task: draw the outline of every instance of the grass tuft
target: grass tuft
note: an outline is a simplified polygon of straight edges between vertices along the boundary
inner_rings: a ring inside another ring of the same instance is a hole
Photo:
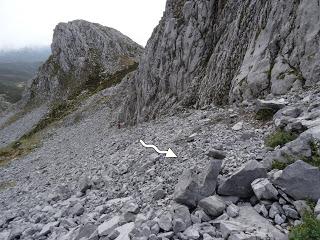
[[[7,165],[10,161],[16,158],[27,155],[28,154],[34,149],[40,145],[40,139],[36,133],[35,135],[28,137],[29,136],[24,136],[19,140],[15,142],[4,148],[0,148],[0,167]]]
[[[268,136],[265,141],[266,146],[274,148],[278,146],[279,146],[283,147],[285,144],[294,140],[298,137],[297,136],[296,134],[287,132],[283,130],[276,130],[276,131]]]
[[[320,240],[320,219],[319,221],[313,213],[311,213],[307,212],[303,217],[303,223],[294,227],[290,230],[289,239],[292,240]]]
[[[266,121],[272,120],[273,117],[275,113],[274,110],[270,109],[259,109],[261,110],[257,111],[255,117],[257,120]]]

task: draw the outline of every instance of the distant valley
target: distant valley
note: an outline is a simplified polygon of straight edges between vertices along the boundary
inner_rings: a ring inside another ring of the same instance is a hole
[[[0,95],[4,95],[4,98],[8,101],[12,103],[17,102],[20,98],[28,80],[29,80],[35,75],[37,71],[39,66],[47,59],[50,53],[50,47],[43,47],[41,48],[25,48],[17,50],[5,51],[0,51]]]

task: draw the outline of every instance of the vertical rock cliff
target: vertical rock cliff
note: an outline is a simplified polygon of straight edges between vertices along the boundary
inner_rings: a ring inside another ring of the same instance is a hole
[[[271,1],[251,0],[239,1],[229,0],[225,1],[217,0],[168,0],[165,13],[159,24],[155,29],[142,57],[138,72],[135,75],[128,92],[130,94],[124,107],[122,118],[128,122],[143,121],[154,117],[160,112],[177,103],[198,107],[210,104],[223,104],[248,100],[264,96],[271,93],[275,95],[282,94],[292,90],[313,85],[319,81],[320,73],[320,5],[318,0],[281,0]]]
[[[32,81],[29,92],[31,101],[40,101],[47,100],[51,101],[69,98],[81,91],[85,89],[94,90],[102,85],[108,85],[108,81],[116,76],[119,76],[131,71],[136,68],[139,56],[142,52],[143,48],[116,30],[101,25],[80,20],[58,24],[54,31],[52,46],[52,54],[46,62],[41,67],[37,75]]]

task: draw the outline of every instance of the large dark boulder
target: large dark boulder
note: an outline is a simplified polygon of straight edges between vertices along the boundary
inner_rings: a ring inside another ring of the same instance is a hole
[[[260,163],[254,160],[248,162],[244,165],[236,172],[227,178],[221,180],[218,187],[218,192],[220,195],[231,196],[238,196],[242,198],[248,198],[252,196],[253,192],[251,184],[255,179],[262,178],[266,178],[267,174],[266,169]]]
[[[320,173],[319,168],[313,166],[301,160],[299,160],[285,168],[280,176],[274,180],[274,184],[282,189],[287,194],[296,200],[302,200],[311,199],[317,201],[320,197]]]
[[[218,160],[212,160],[206,168],[202,171],[196,168],[191,169],[187,169],[182,175],[175,189],[174,196],[174,200],[179,203],[186,205],[190,207],[196,207],[198,202],[199,201],[204,198],[214,194],[216,189],[217,183],[217,178],[222,166],[222,161]]]

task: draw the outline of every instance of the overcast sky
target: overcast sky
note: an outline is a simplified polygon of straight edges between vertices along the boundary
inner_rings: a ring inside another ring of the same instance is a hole
[[[51,44],[53,29],[58,22],[64,22],[76,19],[82,19],[99,23],[103,25],[115,28],[131,38],[135,41],[144,46],[161,17],[165,8],[165,4],[166,0],[0,0],[0,49],[17,48],[33,46],[42,46]]]

